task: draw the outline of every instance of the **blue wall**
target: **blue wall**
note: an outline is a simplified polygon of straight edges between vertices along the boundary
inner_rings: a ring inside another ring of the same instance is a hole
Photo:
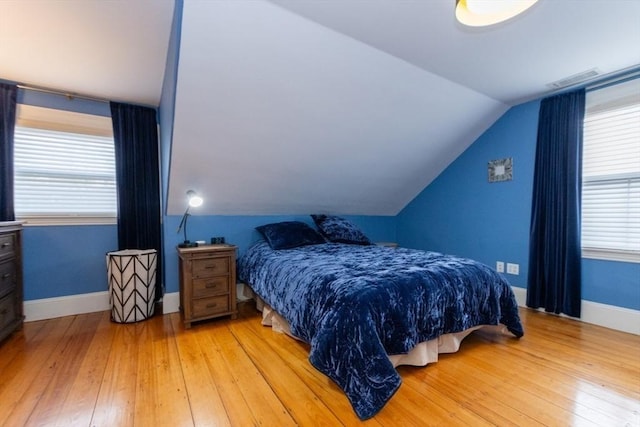
[[[97,226],[76,225],[72,226],[26,226],[24,232],[24,273],[25,299],[30,300],[96,292],[107,290],[106,253],[117,249],[117,225]],[[257,225],[286,220],[300,220],[312,224],[309,216],[200,216],[196,214],[190,217],[188,227],[190,240],[207,240],[214,236],[225,236],[228,242],[238,245],[240,254],[260,237],[254,229]],[[169,169],[173,129],[182,8],[182,2],[177,0],[166,65],[166,69],[159,111],[162,189],[163,200],[165,200],[169,183]],[[29,91],[19,91],[19,102],[29,104],[109,116],[110,112],[108,104],[77,99],[70,101],[63,96]],[[166,292],[178,292],[178,267],[176,247],[182,240],[182,234],[175,233],[181,216],[163,216],[164,280]],[[353,216],[349,218],[358,224],[373,241],[396,241],[395,217],[383,217]]]
[[[505,276],[516,286],[525,288],[528,269],[528,240],[535,145],[539,100],[512,108],[489,129],[396,217],[349,216],[373,241],[397,241],[403,246],[451,253],[477,259],[493,267],[498,260],[520,264],[520,276]],[[24,265],[25,299],[29,300],[102,291],[107,289],[105,253],[117,249],[117,226],[84,226],[26,227],[24,231]],[[640,264],[614,262],[584,259],[583,264],[583,299],[640,310]],[[176,0],[159,112],[163,207],[168,191],[183,4],[183,0]],[[238,245],[241,253],[260,236],[253,228],[266,223],[287,220],[300,220],[310,223],[309,216],[193,216],[189,220],[189,239],[206,241],[215,236],[225,236],[228,242]],[[32,92],[19,91],[18,102],[110,116],[108,104]],[[178,292],[177,254],[175,248],[183,239],[176,231],[180,216],[163,216],[164,278],[166,292]],[[487,183],[487,161],[512,156],[514,163],[514,181],[491,184]]]
[[[163,264],[162,274],[163,288],[165,292],[173,292],[177,290],[177,258],[175,254],[175,246],[178,244],[172,241],[177,227],[172,229],[170,218],[165,216],[170,176],[170,166],[175,110],[175,102],[177,89],[178,67],[180,47],[182,18],[183,0],[177,0],[175,4],[167,56],[159,109],[160,148],[162,209],[163,221],[162,227],[163,249]]]
[[[24,294],[25,300],[30,300],[96,292],[107,291],[106,253],[118,249],[116,225],[84,225],[82,226],[25,226],[23,233],[23,254]]]
[[[183,0],[176,0],[165,67],[165,71],[159,109],[160,151],[162,196],[163,202],[162,212],[165,213],[166,209],[166,202],[168,195],[169,182],[170,174],[169,175],[175,110],[175,105],[180,45],[182,17],[183,4]]]
[[[535,143],[539,102],[535,101],[512,108],[489,129],[396,217],[350,216],[374,241],[398,241],[402,246],[452,253],[477,259],[491,266],[498,260],[520,264],[520,276],[506,276],[513,285],[525,288],[528,268],[528,238]],[[24,252],[25,299],[29,300],[102,291],[107,289],[105,253],[117,249],[117,230],[115,225],[99,226],[26,227],[24,233]],[[584,259],[583,264],[583,299],[640,310],[640,264]],[[212,236],[225,236],[228,242],[238,245],[241,253],[260,236],[253,228],[262,224],[285,220],[300,220],[310,223],[309,216],[193,216],[189,220],[189,239],[208,241]],[[178,292],[178,282],[176,245],[183,240],[176,231],[180,216],[165,216],[163,225],[165,258],[165,288],[167,292]],[[487,183],[487,161],[512,156],[514,164],[514,181],[491,184]],[[173,97],[169,99],[163,118],[173,122]],[[163,153],[168,153],[166,144],[170,145],[170,138],[161,137]],[[163,168],[163,187],[168,186],[168,170]],[[170,132],[165,124],[160,128]]]
[[[108,287],[106,269],[106,253],[118,249],[116,225],[76,225],[72,226],[26,226],[23,233],[24,282],[25,300],[30,300],[106,291]],[[240,254],[261,237],[254,227],[272,222],[298,220],[312,224],[309,216],[202,216],[194,215],[189,218],[188,227],[188,238],[193,241],[198,240],[209,241],[211,237],[224,236],[228,242],[238,245]],[[176,232],[181,216],[165,216],[164,221],[164,272],[166,292],[178,292],[178,261],[176,247],[183,239],[182,233]],[[374,241],[396,241],[396,217],[368,216],[346,216],[359,226]]]
[[[116,225],[27,226],[23,230],[23,257],[24,293],[25,300],[31,300],[96,292],[107,291],[106,253],[118,249]],[[109,103],[76,98],[68,99],[66,96],[19,89],[18,94],[18,102],[24,104],[110,117]]]
[[[582,275],[583,285],[583,300],[593,301],[611,305],[633,309],[640,310],[640,263],[619,262],[589,259],[583,259]]]
[[[175,107],[175,101],[178,72],[183,1],[177,0],[175,6],[172,30],[170,38],[163,87],[159,109],[160,123],[161,169],[163,192],[163,199],[166,200],[170,177],[170,163]],[[260,238],[254,227],[267,223],[291,220],[299,220],[312,224],[309,216],[198,216],[195,211],[188,221],[188,239],[192,241],[200,240],[209,241],[211,237],[224,236],[228,242],[239,246],[239,256],[253,243]],[[178,292],[178,261],[176,246],[183,241],[183,235],[176,232],[181,216],[163,216],[163,227],[164,273],[165,293]],[[353,221],[374,241],[396,241],[395,218],[374,216],[347,216]]]
[[[496,261],[519,263],[520,275],[505,275],[512,285],[527,288],[529,232],[539,101],[534,101],[511,108],[398,215],[397,228],[398,241],[402,246],[452,253],[479,260],[494,268]],[[583,299],[596,302],[634,309],[640,309],[640,264],[583,259]],[[491,184],[487,182],[487,163],[491,160],[513,157],[513,180]]]
[[[537,126],[538,102],[531,102],[509,110],[408,205],[398,215],[398,241],[403,246],[454,254],[479,260],[493,267],[498,260],[520,264],[520,276],[509,276],[513,285],[526,287],[529,223]],[[488,184],[487,173],[488,161],[507,157],[513,157],[513,180]]]
[[[242,255],[250,245],[256,242],[261,237],[254,227],[261,225],[275,222],[296,220],[305,222],[315,227],[312,222],[310,216],[291,215],[269,216],[205,216],[191,215],[188,221],[187,238],[191,241],[203,240],[209,242],[211,237],[224,236],[227,243],[238,245],[238,254]],[[165,288],[168,293],[178,291],[178,260],[176,246],[183,241],[183,234],[176,231],[182,216],[166,216],[164,224],[165,280]],[[343,216],[357,224],[368,237],[374,242],[389,241],[396,241],[396,218],[385,216]]]

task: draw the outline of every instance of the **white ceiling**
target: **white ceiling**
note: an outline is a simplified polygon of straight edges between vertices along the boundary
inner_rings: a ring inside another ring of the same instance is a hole
[[[207,202],[200,211],[221,214],[298,214],[318,212],[381,215],[395,214],[409,201],[483,130],[506,110],[506,106],[485,96],[437,76],[362,43],[266,2],[186,2],[184,9],[170,182],[169,212],[177,213],[184,209],[184,194],[189,187],[201,193]]]
[[[454,22],[454,0],[409,1],[387,0],[275,0],[271,1],[207,2],[185,1],[182,32],[168,210],[175,215],[183,211],[185,190],[192,188],[202,193],[207,201],[199,212],[221,214],[301,214],[319,212],[346,214],[395,215],[503,113],[510,105],[545,94],[547,83],[596,67],[605,74],[639,64],[640,2],[616,1],[542,1],[523,16],[492,28],[470,30]]]
[[[498,25],[481,28],[466,27],[456,22],[454,16],[455,0],[358,0],[336,1],[298,0],[270,0],[312,20],[435,74],[510,105],[541,96],[550,89],[545,84],[597,67],[603,75],[640,64],[640,0],[541,0],[523,15]]]
[[[454,22],[454,0],[228,0],[206,1],[184,0],[168,205],[168,214],[183,213],[185,190],[192,188],[204,194],[205,205],[193,214],[297,214],[321,212],[344,214],[392,215],[398,212],[510,106],[548,93],[547,83],[596,67],[603,75],[640,65],[640,0],[542,0],[521,17],[486,29],[468,29]],[[173,0],[1,0],[0,5],[0,78],[108,99],[151,105],[159,104],[174,4]]]
[[[159,104],[174,6],[174,0],[0,0],[0,79],[99,98],[155,106]]]

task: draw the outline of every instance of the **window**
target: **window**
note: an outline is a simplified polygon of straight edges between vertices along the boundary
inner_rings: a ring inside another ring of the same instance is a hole
[[[583,257],[640,262],[640,79],[636,79],[587,92],[584,129],[582,214],[582,241]]]
[[[27,220],[29,224],[115,223],[117,208],[114,143],[110,118],[24,105],[19,105],[14,140],[15,208],[17,218]]]

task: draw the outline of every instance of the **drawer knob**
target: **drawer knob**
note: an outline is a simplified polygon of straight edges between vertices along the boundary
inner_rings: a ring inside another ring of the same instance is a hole
[[[2,277],[3,280],[8,278],[12,276],[11,273],[5,273]]]
[[[10,246],[10,243],[6,242],[2,244],[2,248],[5,248]]]
[[[211,283],[206,283],[205,286],[207,288],[214,288],[216,287],[216,283],[214,282],[209,282]]]
[[[207,303],[207,308],[213,308],[217,307],[218,304],[216,303],[209,303],[208,305]]]

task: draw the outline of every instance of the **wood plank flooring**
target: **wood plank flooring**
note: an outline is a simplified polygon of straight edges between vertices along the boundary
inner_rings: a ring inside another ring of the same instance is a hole
[[[199,323],[185,331],[178,314],[160,315],[136,324],[117,324],[110,322],[108,311],[28,323],[0,345],[0,426],[11,426],[352,426],[640,426],[640,337],[521,308],[526,335],[521,339],[472,334],[463,343],[460,353],[441,356],[438,363],[424,367],[399,367],[404,384],[380,413],[365,422],[359,421],[341,390],[307,362],[308,346],[260,325],[260,318],[251,302],[241,304],[238,320],[220,319]]]

